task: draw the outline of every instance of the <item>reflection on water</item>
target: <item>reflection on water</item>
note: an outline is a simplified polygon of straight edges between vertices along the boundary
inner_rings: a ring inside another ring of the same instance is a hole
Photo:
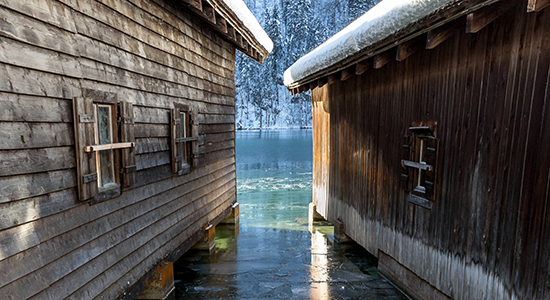
[[[237,132],[237,167],[238,201],[240,205],[240,225],[225,225],[216,227],[216,250],[211,254],[204,252],[190,252],[176,263],[177,295],[178,299],[379,299],[406,299],[378,274],[376,268],[376,259],[356,244],[340,245],[334,242],[333,227],[326,223],[316,223],[309,229],[307,220],[308,206],[311,200],[312,158],[312,135],[310,130],[265,131]]]

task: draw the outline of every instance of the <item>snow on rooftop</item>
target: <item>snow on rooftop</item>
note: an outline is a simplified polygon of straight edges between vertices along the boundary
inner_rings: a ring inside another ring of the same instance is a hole
[[[244,2],[241,0],[223,0],[224,4],[233,11],[240,20],[250,31],[254,36],[259,43],[270,53],[273,49],[273,42],[267,34],[263,29],[255,17]]]
[[[425,17],[447,5],[460,0],[384,0],[369,11],[318,47],[308,54],[301,58],[285,71],[284,76],[284,84],[288,86],[294,83],[331,66],[357,53],[375,43],[393,34],[411,24]]]

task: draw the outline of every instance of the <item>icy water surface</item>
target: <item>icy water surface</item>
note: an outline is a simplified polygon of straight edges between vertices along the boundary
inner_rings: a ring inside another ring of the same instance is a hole
[[[333,299],[407,299],[377,273],[375,258],[356,244],[341,245],[334,242],[333,227],[326,223],[317,223],[309,228],[307,223],[308,205],[311,201],[312,155],[312,130],[252,131],[236,132],[238,201],[240,205],[240,225],[221,225],[216,227],[216,250],[212,253],[190,251],[175,264],[177,299],[314,299],[318,300]]]

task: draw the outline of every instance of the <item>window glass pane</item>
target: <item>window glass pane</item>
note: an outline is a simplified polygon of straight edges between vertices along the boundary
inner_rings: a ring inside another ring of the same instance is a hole
[[[180,112],[180,118],[181,130],[180,135],[182,138],[186,138],[187,136],[187,127],[186,112],[182,112],[181,114]]]
[[[114,183],[114,175],[113,154],[113,150],[105,150],[103,151],[99,151],[99,157],[100,175],[101,173],[100,180],[100,186],[104,186],[110,183]]]
[[[113,142],[112,137],[112,105],[107,105],[95,104],[95,139],[97,144],[110,144]],[[113,150],[105,150],[103,151],[96,152],[96,161],[98,173],[98,186],[103,187],[108,184],[115,183],[114,164],[114,155]]]
[[[99,144],[108,144],[112,143],[111,128],[111,107],[107,106],[99,105],[98,110]]]

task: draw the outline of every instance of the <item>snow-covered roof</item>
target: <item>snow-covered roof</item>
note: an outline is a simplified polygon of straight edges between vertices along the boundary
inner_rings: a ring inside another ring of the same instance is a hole
[[[359,53],[374,44],[398,32],[409,25],[416,22],[453,3],[462,0],[384,0],[334,36],[305,56],[301,58],[284,72],[284,84],[289,87],[297,82],[317,73]]]
[[[258,42],[270,53],[273,49],[273,42],[261,26],[254,15],[252,13],[247,6],[242,0],[222,0],[225,4],[235,15],[242,23],[242,24],[248,28]]]

